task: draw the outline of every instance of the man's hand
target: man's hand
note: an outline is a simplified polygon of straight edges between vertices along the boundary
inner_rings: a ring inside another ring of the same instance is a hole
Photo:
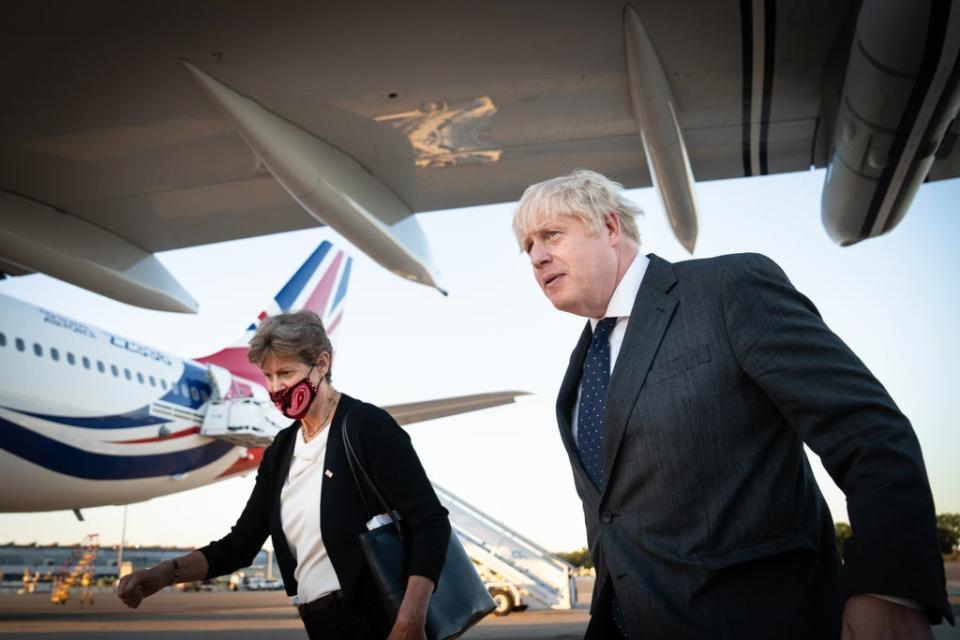
[[[122,578],[118,584],[117,593],[118,597],[130,608],[137,608],[144,598],[148,597],[172,583],[172,568],[164,563],[153,568],[137,571]]]
[[[849,597],[844,608],[841,640],[931,640],[933,637],[929,622],[922,611],[868,595],[861,594]]]

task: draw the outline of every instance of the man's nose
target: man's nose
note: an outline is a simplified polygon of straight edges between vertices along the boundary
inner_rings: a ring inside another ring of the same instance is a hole
[[[550,261],[550,254],[540,245],[534,244],[529,251],[529,258],[534,268],[538,268]]]
[[[272,393],[276,393],[278,391],[283,389],[285,385],[276,379],[267,381],[267,388],[268,392]]]

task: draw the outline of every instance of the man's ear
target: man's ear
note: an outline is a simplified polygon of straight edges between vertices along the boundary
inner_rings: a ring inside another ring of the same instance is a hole
[[[616,246],[619,242],[622,235],[622,230],[619,218],[614,212],[608,212],[605,216],[604,220],[606,232],[607,232],[610,246]]]

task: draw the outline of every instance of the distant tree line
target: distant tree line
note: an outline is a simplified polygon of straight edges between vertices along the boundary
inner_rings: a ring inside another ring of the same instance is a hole
[[[566,552],[558,552],[554,554],[559,558],[577,567],[586,568],[592,568],[593,564],[588,549],[585,547],[574,551]]]
[[[937,515],[937,527],[938,543],[942,554],[951,554],[957,551],[960,544],[960,514],[954,513],[945,513]],[[836,522],[835,527],[836,542],[838,549],[842,555],[845,541],[853,535],[853,531],[850,525],[844,522]]]

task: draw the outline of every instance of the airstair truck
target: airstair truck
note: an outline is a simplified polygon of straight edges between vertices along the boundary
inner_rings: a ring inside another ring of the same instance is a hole
[[[573,566],[486,514],[434,483],[434,488],[442,504],[448,510],[451,525],[477,569],[497,605],[495,615],[504,616],[515,610],[534,609],[570,609],[576,600]]]

